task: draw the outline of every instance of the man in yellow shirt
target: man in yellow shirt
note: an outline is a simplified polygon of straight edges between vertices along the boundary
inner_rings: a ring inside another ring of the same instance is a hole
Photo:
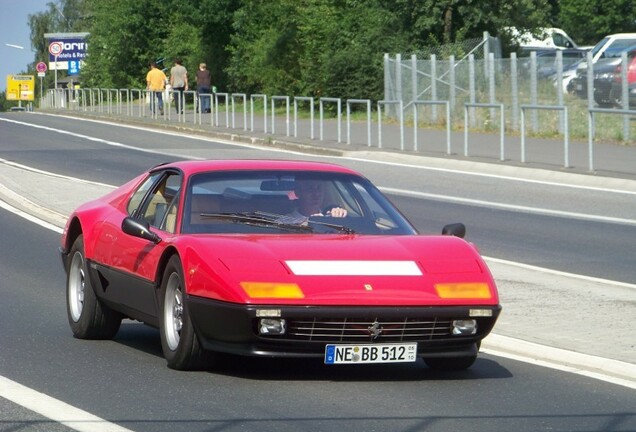
[[[151,113],[155,114],[155,97],[157,102],[160,113],[163,114],[163,94],[167,77],[162,70],[158,69],[157,64],[153,62],[150,66],[151,68],[146,77],[147,85],[147,89],[150,93],[150,109]]]

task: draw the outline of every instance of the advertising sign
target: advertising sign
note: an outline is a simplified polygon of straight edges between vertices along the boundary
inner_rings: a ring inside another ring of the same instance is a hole
[[[57,53],[57,62],[68,61],[75,61],[84,59],[86,57],[87,49],[87,44],[84,39],[75,38],[73,39],[63,39],[55,41],[51,41],[49,45],[49,55],[50,53],[49,62],[55,62]]]
[[[87,44],[86,40],[90,33],[45,33],[44,36],[47,40],[48,44],[49,58],[48,68],[51,70],[72,70],[74,74],[78,73],[83,62],[87,55]]]
[[[33,101],[35,93],[35,77],[32,75],[7,75],[7,81],[6,100]]]

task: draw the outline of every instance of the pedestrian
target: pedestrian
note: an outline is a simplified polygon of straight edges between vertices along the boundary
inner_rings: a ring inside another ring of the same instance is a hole
[[[160,112],[163,116],[163,93],[167,79],[165,74],[162,70],[158,68],[156,63],[152,62],[150,65],[150,69],[146,76],[147,85],[147,89],[150,93],[150,110],[153,115],[156,111],[156,106]]]
[[[182,103],[185,103],[183,92],[188,90],[188,81],[187,72],[186,68],[182,64],[180,57],[174,60],[175,65],[171,68],[170,75],[170,84],[172,88],[176,93],[176,102],[175,106],[178,114],[183,114],[183,108]]]
[[[199,68],[196,74],[197,92],[199,96],[199,101],[202,113],[211,113],[211,97],[210,93],[211,87],[211,75],[207,67],[206,63],[200,63]],[[207,95],[203,97],[200,95]]]

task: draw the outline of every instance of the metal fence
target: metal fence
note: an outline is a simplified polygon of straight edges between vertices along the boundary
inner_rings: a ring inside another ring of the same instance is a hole
[[[567,111],[561,108],[556,113],[538,109],[529,110],[528,126],[532,133],[542,135],[557,133],[563,135],[566,131],[583,139],[589,134],[580,120],[585,118],[589,110],[597,108],[594,98],[594,66],[588,67],[584,78],[588,92],[575,92],[573,87],[577,58],[564,58],[561,51],[556,51],[553,57],[538,56],[536,52],[531,52],[529,57],[517,57],[514,53],[508,58],[498,58],[492,53],[488,53],[488,57],[480,59],[473,54],[460,58],[451,55],[446,59],[440,59],[434,54],[425,60],[412,55],[406,60],[400,53],[392,57],[385,53],[384,62],[384,92],[386,100],[401,100],[403,105],[403,115],[407,121],[429,126],[441,124],[446,121],[445,116],[433,104],[427,113],[413,108],[420,101],[447,101],[449,105],[451,122],[456,129],[465,124],[474,129],[495,130],[499,128],[500,114],[496,109],[482,110],[468,109],[468,119],[464,118],[463,112],[466,104],[503,104],[506,131],[520,132],[521,106],[568,107]],[[627,94],[627,68],[623,68],[615,80],[622,88],[622,105],[613,110],[603,110],[605,130],[596,130],[596,137],[627,142],[634,141],[635,137],[629,122],[634,113],[629,110]],[[395,118],[399,117],[395,105],[386,112]],[[568,120],[576,124],[566,125],[566,112],[570,116]],[[592,65],[590,53],[586,61]],[[628,63],[625,53],[622,64]]]

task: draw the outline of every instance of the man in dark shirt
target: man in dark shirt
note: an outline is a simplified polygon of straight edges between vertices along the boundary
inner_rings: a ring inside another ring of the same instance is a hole
[[[211,75],[205,63],[200,63],[199,68],[196,74],[197,90],[199,97],[201,112],[206,113],[211,113],[211,97],[210,93],[211,87]],[[201,97],[202,94],[207,96]]]

